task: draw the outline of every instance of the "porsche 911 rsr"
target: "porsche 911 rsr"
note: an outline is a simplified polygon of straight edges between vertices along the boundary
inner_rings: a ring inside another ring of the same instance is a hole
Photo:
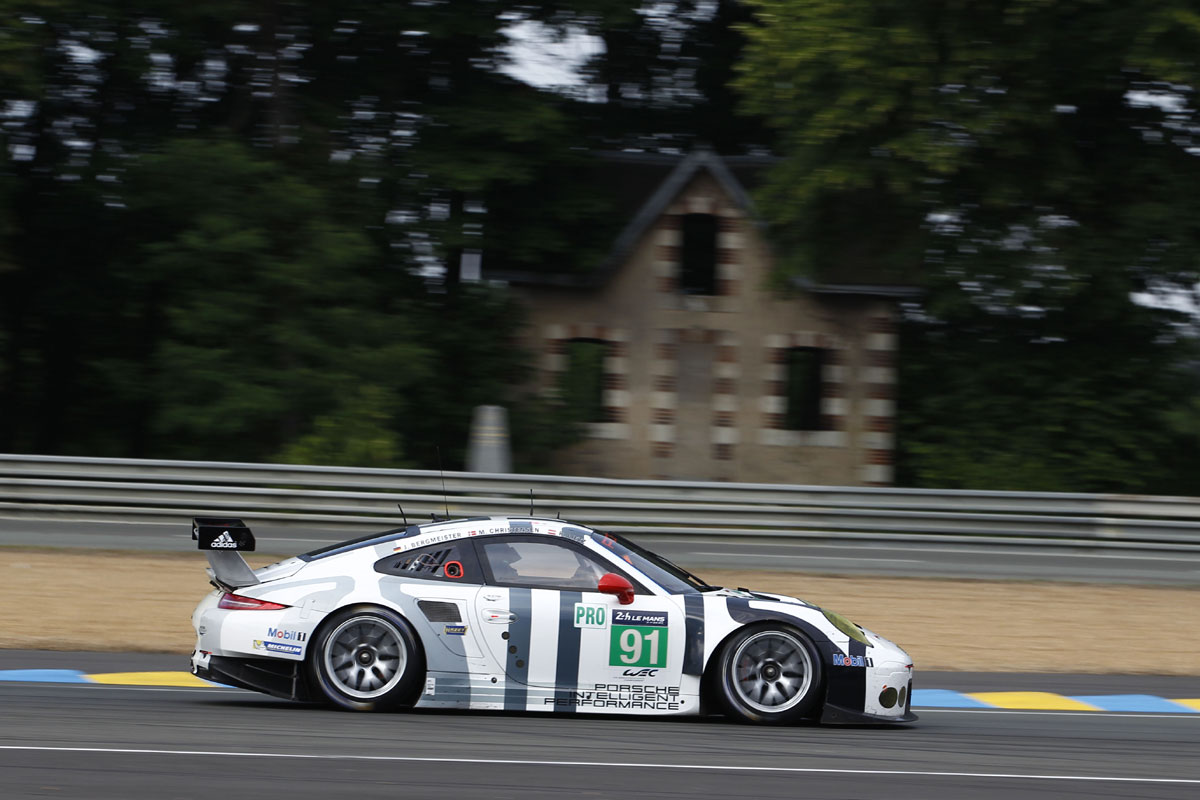
[[[238,551],[254,550],[253,534],[239,519],[194,519],[193,536],[208,556],[214,589],[192,614],[197,640],[191,671],[203,679],[293,699],[325,701],[349,710],[384,710],[408,707],[664,715],[691,715],[719,711],[741,721],[779,724],[809,719],[827,722],[908,722],[916,719],[910,708],[913,664],[902,648],[838,615],[792,597],[712,586],[630,540],[557,519],[482,517],[416,524],[335,544],[252,571]]]

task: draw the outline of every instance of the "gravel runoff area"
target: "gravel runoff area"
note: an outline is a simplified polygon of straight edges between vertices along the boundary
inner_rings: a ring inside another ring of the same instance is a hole
[[[902,645],[913,657],[918,669],[935,670],[1200,675],[1200,590],[1189,589],[1033,582],[819,576],[792,572],[703,570],[701,575],[711,583],[789,594],[834,610]],[[0,604],[4,610],[0,633],[0,648],[190,653],[194,642],[189,616],[201,596],[209,589],[203,555],[0,548]],[[250,565],[260,567],[276,558],[251,553]]]

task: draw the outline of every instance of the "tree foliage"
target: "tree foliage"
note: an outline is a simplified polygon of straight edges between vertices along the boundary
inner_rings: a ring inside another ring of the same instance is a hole
[[[1134,6],[1088,0],[996,0],[982,3],[749,0],[756,22],[744,28],[750,41],[739,79],[747,110],[765,115],[778,132],[786,159],[761,197],[789,271],[832,282],[915,283],[926,291],[906,322],[900,432],[903,479],[926,485],[1022,488],[1158,490],[1181,485],[1161,468],[1174,445],[1163,416],[1185,394],[1179,368],[1189,342],[1178,334],[1178,315],[1137,305],[1134,293],[1191,293],[1200,277],[1200,225],[1190,207],[1191,188],[1200,176],[1194,91],[1200,84],[1194,53],[1200,41],[1200,18],[1178,1]]]
[[[348,3],[334,7],[231,1],[195,6],[155,2],[132,7],[87,0],[30,0],[0,26],[0,100],[4,105],[0,243],[0,413],[18,423],[0,428],[0,449],[123,455],[264,459],[309,457],[434,465],[440,446],[452,468],[464,448],[472,403],[516,401],[524,356],[511,345],[520,323],[517,313],[490,290],[459,288],[455,271],[464,250],[487,250],[527,268],[589,256],[586,244],[563,237],[554,219],[567,231],[606,209],[590,196],[554,203],[553,177],[579,159],[566,99],[525,85],[501,73],[512,14],[553,14],[554,4],[401,3]],[[537,199],[537,215],[507,214],[512,196]]]
[[[460,466],[473,405],[509,403],[518,466],[535,468],[579,431],[577,412],[521,394],[532,358],[514,347],[522,313],[502,291],[457,280],[464,256],[504,270],[587,271],[600,262],[628,211],[596,187],[589,148],[683,151],[701,142],[727,153],[775,150],[784,157],[759,198],[786,279],[799,273],[831,282],[917,283],[925,295],[906,310],[899,408],[900,478],[923,485],[1194,492],[1198,466],[1195,358],[1181,315],[1132,297],[1177,298],[1197,284],[1200,224],[1190,206],[1199,160],[1195,98],[1200,16],[1179,0],[1124,6],[1099,0],[762,0],[636,4],[615,0],[307,4],[234,0],[188,5],[149,0],[134,7],[97,0],[22,0],[0,22],[0,424],[0,450],[106,455],[303,460],[389,465]],[[542,91],[506,75],[510,26],[526,20],[552,35],[592,34],[606,43],[573,90]],[[736,89],[745,115],[731,114]]]
[[[141,379],[134,382],[154,400],[147,420],[153,449],[164,454],[261,460],[287,447],[314,419],[342,408],[352,418],[366,392],[366,411],[379,412],[388,397],[393,416],[403,409],[397,398],[424,377],[431,352],[419,343],[420,330],[410,319],[408,295],[415,281],[402,271],[381,267],[365,231],[336,192],[290,173],[274,161],[257,158],[253,151],[235,142],[182,140],[168,144],[161,153],[141,159],[130,179],[136,199],[127,222],[145,232],[122,271],[130,291],[127,305],[139,319],[156,320],[149,360],[126,365],[143,368]]]

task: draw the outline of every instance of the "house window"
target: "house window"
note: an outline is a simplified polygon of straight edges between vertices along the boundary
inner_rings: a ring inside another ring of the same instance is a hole
[[[680,290],[685,294],[708,295],[716,295],[717,218],[710,214],[687,214],[683,216],[682,227],[683,241],[681,255],[682,261],[680,267]]]
[[[601,340],[589,339],[574,339],[567,342],[567,360],[566,371],[562,374],[561,395],[565,403],[574,413],[575,418],[582,422],[600,422],[605,420],[604,397],[604,362],[607,350],[607,343]]]
[[[790,430],[819,430],[823,427],[821,423],[822,375],[826,352],[818,348],[806,347],[794,347],[787,350],[786,365],[786,408],[783,427]]]

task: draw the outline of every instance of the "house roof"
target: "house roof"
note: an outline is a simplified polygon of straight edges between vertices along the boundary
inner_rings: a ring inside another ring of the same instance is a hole
[[[658,153],[604,152],[596,154],[604,163],[605,179],[614,182],[621,206],[637,208],[633,215],[620,231],[599,268],[587,273],[550,273],[539,271],[501,271],[488,273],[488,277],[516,284],[588,289],[603,286],[629,258],[641,238],[666,211],[674,200],[699,173],[707,171],[739,209],[762,226],[747,189],[760,183],[766,172],[778,159],[770,156],[720,156],[707,147],[698,147],[684,156]],[[796,278],[792,283],[796,288],[817,294],[862,295],[892,297],[912,297],[920,291],[910,286],[817,283],[807,278]]]

